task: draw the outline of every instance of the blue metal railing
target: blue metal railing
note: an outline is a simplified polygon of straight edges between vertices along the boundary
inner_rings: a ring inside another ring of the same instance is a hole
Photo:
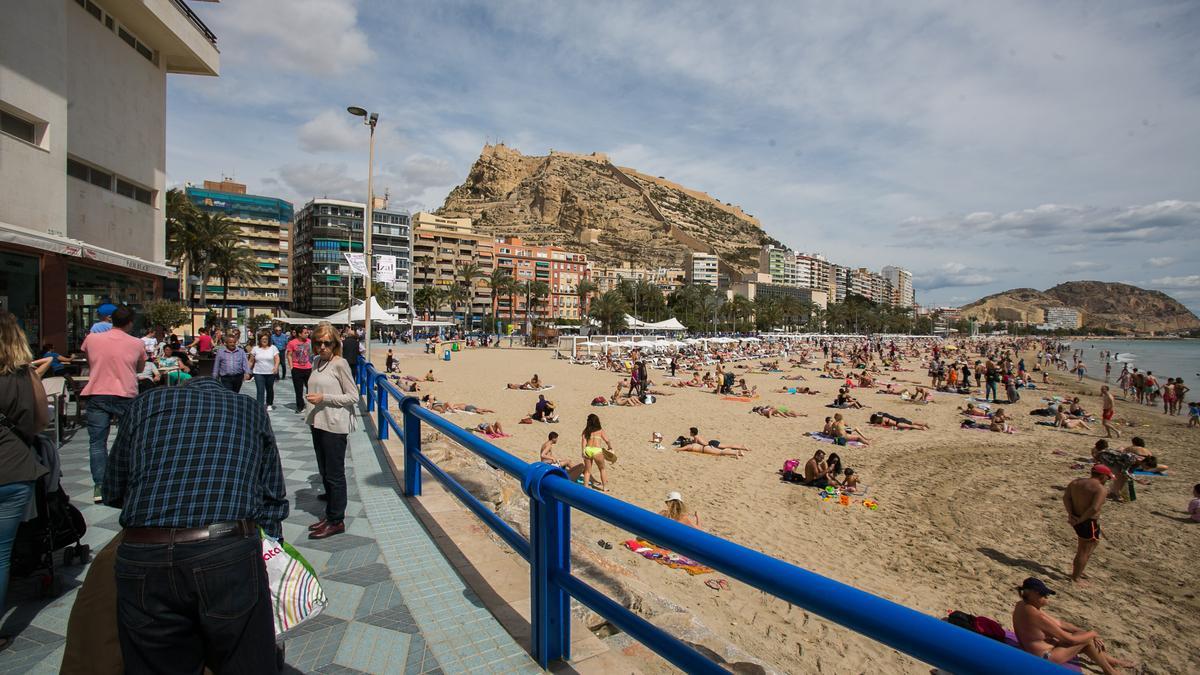
[[[421,495],[422,466],[531,564],[532,655],[542,667],[570,657],[570,598],[578,601],[674,665],[689,673],[724,673],[728,672],[687,644],[631,612],[570,572],[570,515],[573,508],[698,561],[747,584],[942,669],[957,673],[1062,673],[1057,666],[1025,652],[868,593],[629,504],[571,481],[563,470],[541,462],[527,463],[422,407],[417,398],[405,395],[360,357],[356,375],[368,412],[375,413],[378,438],[386,441],[394,430],[404,442],[403,490],[406,497]],[[421,423],[428,425],[519,481],[530,500],[530,539],[522,536],[422,453]],[[390,407],[393,398],[397,401],[403,422],[398,423]]]

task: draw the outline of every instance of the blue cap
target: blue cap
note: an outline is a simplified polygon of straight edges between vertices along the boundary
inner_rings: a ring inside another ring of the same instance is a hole
[[[110,316],[117,310],[117,306],[113,304],[109,303],[105,303],[98,307],[97,311],[97,315],[102,318]]]

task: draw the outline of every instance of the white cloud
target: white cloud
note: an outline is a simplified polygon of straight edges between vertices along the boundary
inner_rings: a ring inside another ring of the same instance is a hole
[[[1174,289],[1200,289],[1200,275],[1187,275],[1185,276],[1171,276],[1154,279],[1149,282],[1150,285],[1163,288]]]
[[[914,287],[924,291],[955,287],[981,286],[994,283],[997,279],[980,269],[973,269],[961,263],[946,263],[935,269],[914,274]]]
[[[1090,243],[1118,243],[1166,240],[1200,230],[1200,202],[1173,200],[1166,200],[1149,204],[1117,208],[1053,204],[1045,204],[1032,208],[1002,213],[979,212],[940,218],[909,218],[903,225],[934,233],[968,232],[1025,239],[1029,237],[1083,240],[1061,245],[1060,251],[1081,250]]]
[[[357,0],[236,0],[203,12],[205,19],[218,35],[223,57],[236,63],[267,64],[277,69],[318,77],[327,77],[346,73],[371,61],[375,57],[367,35],[358,24]]]
[[[1079,272],[1103,270],[1108,268],[1109,264],[1092,261],[1077,261],[1071,263],[1066,266],[1066,270],[1069,272]]]
[[[1151,257],[1146,261],[1147,265],[1157,268],[1161,268],[1170,266],[1178,262],[1178,258],[1170,256],[1165,256],[1161,257]]]
[[[298,139],[300,148],[308,152],[343,152],[365,145],[367,134],[358,118],[352,116],[345,112],[326,110],[304,123],[298,130]]]

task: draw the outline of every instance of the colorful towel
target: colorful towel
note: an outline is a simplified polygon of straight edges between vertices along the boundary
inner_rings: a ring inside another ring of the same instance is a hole
[[[743,402],[749,402],[755,399],[754,397],[734,396],[723,396],[722,400],[728,401]]]
[[[673,569],[682,569],[692,576],[703,574],[712,573],[714,570],[695,561],[665,549],[659,548],[647,541],[638,539],[632,539],[623,543],[625,547],[643,557]]]
[[[814,440],[824,443],[834,443],[835,439],[832,437],[819,432],[809,432],[807,435]],[[853,447],[860,447],[864,444],[858,441],[848,441],[846,446]]]
[[[1156,477],[1169,475],[1165,472],[1159,472],[1139,470],[1135,470],[1133,473],[1134,475]]]

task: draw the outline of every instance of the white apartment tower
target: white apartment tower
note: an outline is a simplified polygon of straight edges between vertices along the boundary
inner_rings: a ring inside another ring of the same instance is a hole
[[[684,267],[687,283],[708,285],[717,288],[719,284],[719,260],[716,254],[696,252],[688,252]]]
[[[882,270],[883,277],[890,283],[894,296],[893,304],[901,307],[910,308],[915,305],[915,296],[912,273],[907,269],[891,266],[885,266]]]

